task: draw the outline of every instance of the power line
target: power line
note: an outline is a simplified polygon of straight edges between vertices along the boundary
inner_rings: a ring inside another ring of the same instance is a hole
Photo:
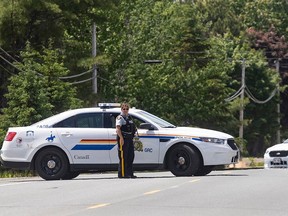
[[[262,101],[257,99],[258,98],[255,98],[247,86],[246,87],[245,92],[250,99],[256,103],[261,104],[267,103],[269,101],[276,95],[278,89],[276,88],[272,91],[271,95],[265,100]]]
[[[89,69],[89,70],[79,74],[75,75],[62,77],[57,77],[60,79],[69,79],[79,77],[88,73],[92,72],[93,70],[94,69]],[[0,58],[10,65],[11,66],[13,67],[19,71],[23,72],[24,74],[25,72],[25,71],[17,67],[12,63],[1,55],[0,54]],[[2,51],[8,56],[15,61],[20,64],[24,64],[18,61],[14,58],[7,52],[1,47],[0,48],[1,52]],[[83,83],[87,81],[92,80],[92,78],[91,78],[89,79],[88,79],[72,83],[70,84],[76,84]],[[31,71],[33,72],[40,76],[46,76],[42,74],[35,71]],[[17,75],[15,74],[13,73],[13,75]],[[95,77],[96,76],[92,77],[95,78]]]
[[[0,54],[0,58],[10,65],[11,66],[18,70],[22,72],[26,72],[18,68],[13,64],[10,62],[5,58],[1,55]],[[14,75],[15,75],[15,74],[14,73]]]
[[[243,84],[245,85],[243,85],[231,96],[225,99],[223,99],[227,102],[229,102],[235,99],[240,96],[243,92],[243,90],[246,94],[253,102],[261,104],[267,103],[269,101],[274,97],[277,92],[278,88],[275,88],[271,93],[269,97],[265,100],[260,100],[258,99],[252,94],[247,85]]]
[[[89,81],[93,80],[96,76],[94,74],[94,76],[85,80],[75,82],[71,83],[72,85],[77,84],[83,83]],[[108,83],[112,85],[112,84],[109,80],[99,76],[98,74],[97,77],[98,78],[99,78],[103,80],[108,82]]]
[[[1,65],[0,64],[1,68],[2,68],[8,73],[13,76],[13,75],[17,75],[12,72],[8,70],[4,67]]]
[[[93,76],[93,77],[86,79],[87,80],[78,81],[71,83],[72,85],[76,84],[80,84],[91,80],[95,78],[97,76]]]
[[[62,77],[57,77],[60,79],[69,79],[78,77],[84,75],[93,71],[93,69],[89,69],[89,70],[84,72],[80,74],[70,76]]]
[[[0,46],[0,50],[2,51],[14,61],[19,62],[17,63],[21,63],[18,61],[6,51]]]
[[[225,99],[226,102],[229,102],[233,100],[239,96],[240,95],[241,95],[245,87],[245,85],[242,85],[237,91],[237,92],[233,94],[233,95],[228,98]]]

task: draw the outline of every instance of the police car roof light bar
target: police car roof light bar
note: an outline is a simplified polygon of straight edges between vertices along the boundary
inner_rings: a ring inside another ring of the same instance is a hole
[[[103,109],[112,108],[119,107],[122,105],[119,103],[98,103],[98,106]]]

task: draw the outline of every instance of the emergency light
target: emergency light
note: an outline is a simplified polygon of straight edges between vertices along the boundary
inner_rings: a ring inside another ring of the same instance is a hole
[[[112,108],[119,107],[122,105],[119,103],[98,103],[98,106],[103,109]]]

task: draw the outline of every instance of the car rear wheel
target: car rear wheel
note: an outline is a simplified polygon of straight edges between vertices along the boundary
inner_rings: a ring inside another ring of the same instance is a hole
[[[54,148],[49,148],[42,150],[37,156],[35,162],[35,168],[40,177],[41,177],[46,180],[58,180],[60,179],[67,173],[68,169],[68,160],[66,156],[61,150]]]
[[[191,176],[195,174],[199,168],[200,163],[200,159],[198,153],[195,152],[195,150],[186,144],[180,144],[176,146],[170,151],[170,152],[168,156],[168,167],[171,172],[176,176]]]

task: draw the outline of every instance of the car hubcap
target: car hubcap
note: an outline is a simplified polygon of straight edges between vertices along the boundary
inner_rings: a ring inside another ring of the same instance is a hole
[[[53,160],[49,160],[47,163],[47,167],[51,169],[55,168],[56,164],[57,163]]]
[[[179,157],[178,159],[178,163],[181,165],[185,164],[185,158],[183,157]]]

